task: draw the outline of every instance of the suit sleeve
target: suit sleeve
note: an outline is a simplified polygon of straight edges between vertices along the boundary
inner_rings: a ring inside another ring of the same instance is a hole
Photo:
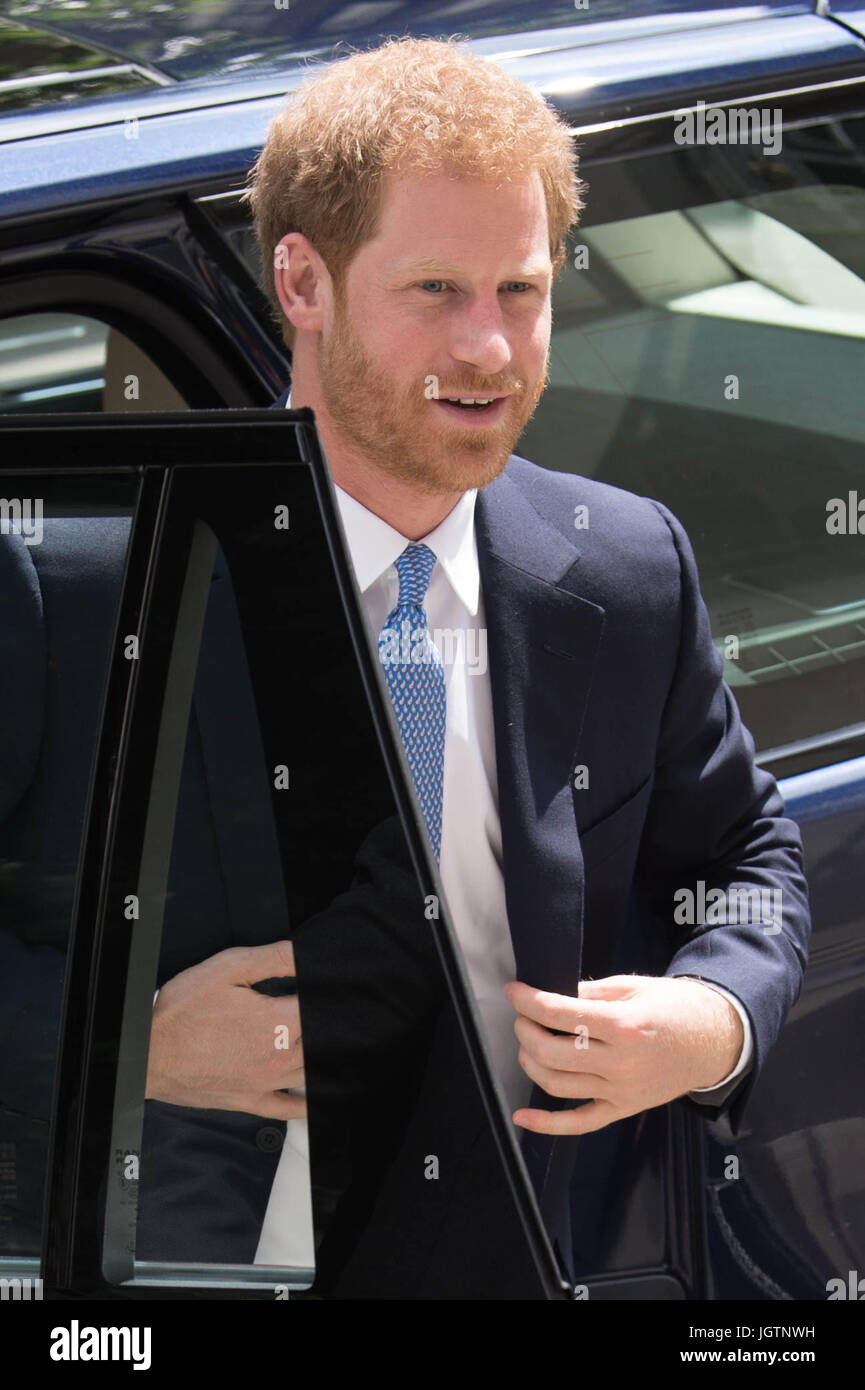
[[[641,848],[640,867],[658,914],[672,927],[674,950],[666,975],[689,975],[720,986],[739,999],[751,1022],[754,1064],[720,1106],[699,1105],[700,1112],[713,1118],[727,1111],[734,1133],[740,1129],[744,1107],[785,1019],[802,988],[810,927],[808,892],[804,875],[801,837],[797,825],[787,815],[775,779],[755,764],[753,739],[741,721],[735,699],[723,679],[723,662],[712,641],[708,612],[701,595],[693,551],[682,526],[666,508],[655,502],[671,533],[681,575],[680,630],[676,666],[664,709],[657,750],[655,781]],[[758,902],[762,902],[780,908],[776,917],[742,909]],[[699,904],[707,899],[715,904],[701,914]],[[688,894],[695,910],[688,914]]]

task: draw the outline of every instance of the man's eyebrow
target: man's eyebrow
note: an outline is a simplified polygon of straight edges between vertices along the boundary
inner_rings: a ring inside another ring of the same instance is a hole
[[[457,275],[464,273],[461,268],[445,261],[430,257],[421,258],[396,262],[393,267],[393,273],[398,274],[428,272],[435,271],[442,274]],[[550,275],[552,269],[550,261],[529,264],[519,268],[507,276],[508,279],[527,279]]]

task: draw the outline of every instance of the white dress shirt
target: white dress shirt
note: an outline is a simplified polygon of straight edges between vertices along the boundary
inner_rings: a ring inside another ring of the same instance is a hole
[[[476,490],[467,491],[443,522],[422,539],[437,557],[424,601],[432,637],[442,656],[447,698],[440,877],[497,1075],[511,1110],[527,1105],[533,1084],[519,1065],[514,1010],[503,994],[503,985],[517,976],[506,911],[490,676],[486,660],[486,630],[474,525]],[[256,1263],[313,1265],[306,1120],[288,1121],[287,1134],[261,1234]],[[339,487],[334,488],[364,611],[375,640],[397,600],[399,585],[394,563],[410,541]],[[720,986],[711,985],[733,1003],[743,1022],[746,1037],[737,1067],[719,1085],[690,1093],[695,1100],[715,1105],[749,1064],[753,1048],[749,1018],[738,1000]]]

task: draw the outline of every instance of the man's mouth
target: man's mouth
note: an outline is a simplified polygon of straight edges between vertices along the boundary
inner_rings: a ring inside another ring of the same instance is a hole
[[[507,397],[501,396],[489,396],[485,397],[439,397],[435,403],[447,414],[454,418],[472,419],[491,423],[500,418],[504,411]]]

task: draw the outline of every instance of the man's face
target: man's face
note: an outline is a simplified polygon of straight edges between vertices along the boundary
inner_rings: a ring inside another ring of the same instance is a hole
[[[324,403],[338,432],[385,474],[434,494],[484,486],[501,472],[545,388],[549,364],[551,267],[545,202],[538,174],[499,188],[487,181],[436,175],[390,175],[385,183],[379,232],[354,256],[319,347],[318,372]],[[495,399],[482,408],[448,404],[448,398]]]

